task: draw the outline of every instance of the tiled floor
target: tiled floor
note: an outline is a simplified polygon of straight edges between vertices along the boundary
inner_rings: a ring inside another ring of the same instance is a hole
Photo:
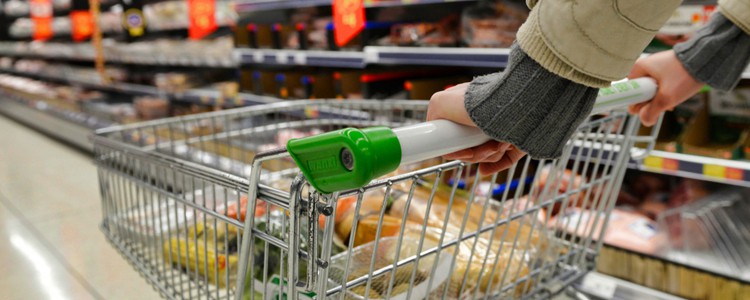
[[[107,242],[98,227],[101,215],[96,169],[88,154],[73,149],[4,117],[0,117],[0,275],[0,289],[3,299],[160,299],[159,295],[146,282]]]

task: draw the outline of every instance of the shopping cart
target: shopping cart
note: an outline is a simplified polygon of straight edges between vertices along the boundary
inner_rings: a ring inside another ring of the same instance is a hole
[[[576,131],[560,159],[546,160],[522,159],[507,170],[487,176],[478,175],[476,165],[433,158],[487,141],[480,131],[445,121],[424,123],[427,105],[425,101],[292,101],[100,129],[93,138],[102,199],[102,231],[123,256],[166,298],[245,299],[394,299],[543,298],[561,291],[594,267],[603,232],[636,142],[653,142],[656,137],[634,137],[639,121],[621,110],[625,105],[652,98],[656,87],[650,78],[616,84],[601,91],[592,116]]]

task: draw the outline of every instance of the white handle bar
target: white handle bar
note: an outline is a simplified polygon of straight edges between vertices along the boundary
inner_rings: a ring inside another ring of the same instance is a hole
[[[393,129],[401,144],[401,164],[412,163],[480,145],[492,139],[486,135],[479,128],[462,125],[446,120],[434,120],[409,126]],[[650,100],[654,97],[657,89],[656,83],[653,79],[645,77],[613,84],[610,88],[601,89],[591,114],[598,114],[629,105]]]

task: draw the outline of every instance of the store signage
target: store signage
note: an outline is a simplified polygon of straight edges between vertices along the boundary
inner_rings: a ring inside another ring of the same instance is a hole
[[[88,10],[78,10],[70,12],[71,28],[71,33],[73,41],[82,41],[87,39],[91,37],[93,33],[94,29],[94,21],[91,12]]]
[[[332,5],[333,9],[334,23],[334,33],[335,41],[338,46],[344,46],[363,30],[365,26],[365,10],[363,0],[334,0]]]
[[[30,16],[34,24],[33,39],[36,40],[46,40],[53,37],[52,21],[53,15],[53,8],[51,0],[32,0],[29,2],[30,12]]]
[[[189,37],[192,39],[200,39],[215,31],[217,27],[216,20],[216,4],[215,0],[188,0],[189,20]]]

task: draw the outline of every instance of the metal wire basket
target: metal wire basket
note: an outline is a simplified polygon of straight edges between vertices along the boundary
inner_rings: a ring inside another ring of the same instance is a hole
[[[650,98],[655,88],[650,80],[626,82],[602,93],[610,95],[597,102],[594,115],[578,129],[559,160],[522,159],[505,171],[487,176],[478,175],[476,166],[462,162],[428,159],[457,149],[449,147],[457,141],[465,148],[487,140],[478,130],[437,123],[423,124],[428,103],[419,101],[293,101],[121,126],[98,131],[93,138],[101,188],[103,221],[101,227],[108,239],[164,297],[175,299],[324,299],[409,299],[542,298],[558,292],[592,269],[601,244],[599,237],[606,225],[634,143],[642,141],[633,135],[638,125],[637,119],[616,108],[631,103],[636,93],[641,101]],[[328,132],[350,127],[365,128],[373,126],[391,126],[401,146],[397,153],[384,152],[369,142],[382,138],[370,129]],[[595,212],[585,220],[564,215],[569,207],[581,207]],[[415,143],[427,143],[426,150],[409,148]],[[336,141],[319,143],[322,136]],[[308,141],[314,146],[295,147]]]

